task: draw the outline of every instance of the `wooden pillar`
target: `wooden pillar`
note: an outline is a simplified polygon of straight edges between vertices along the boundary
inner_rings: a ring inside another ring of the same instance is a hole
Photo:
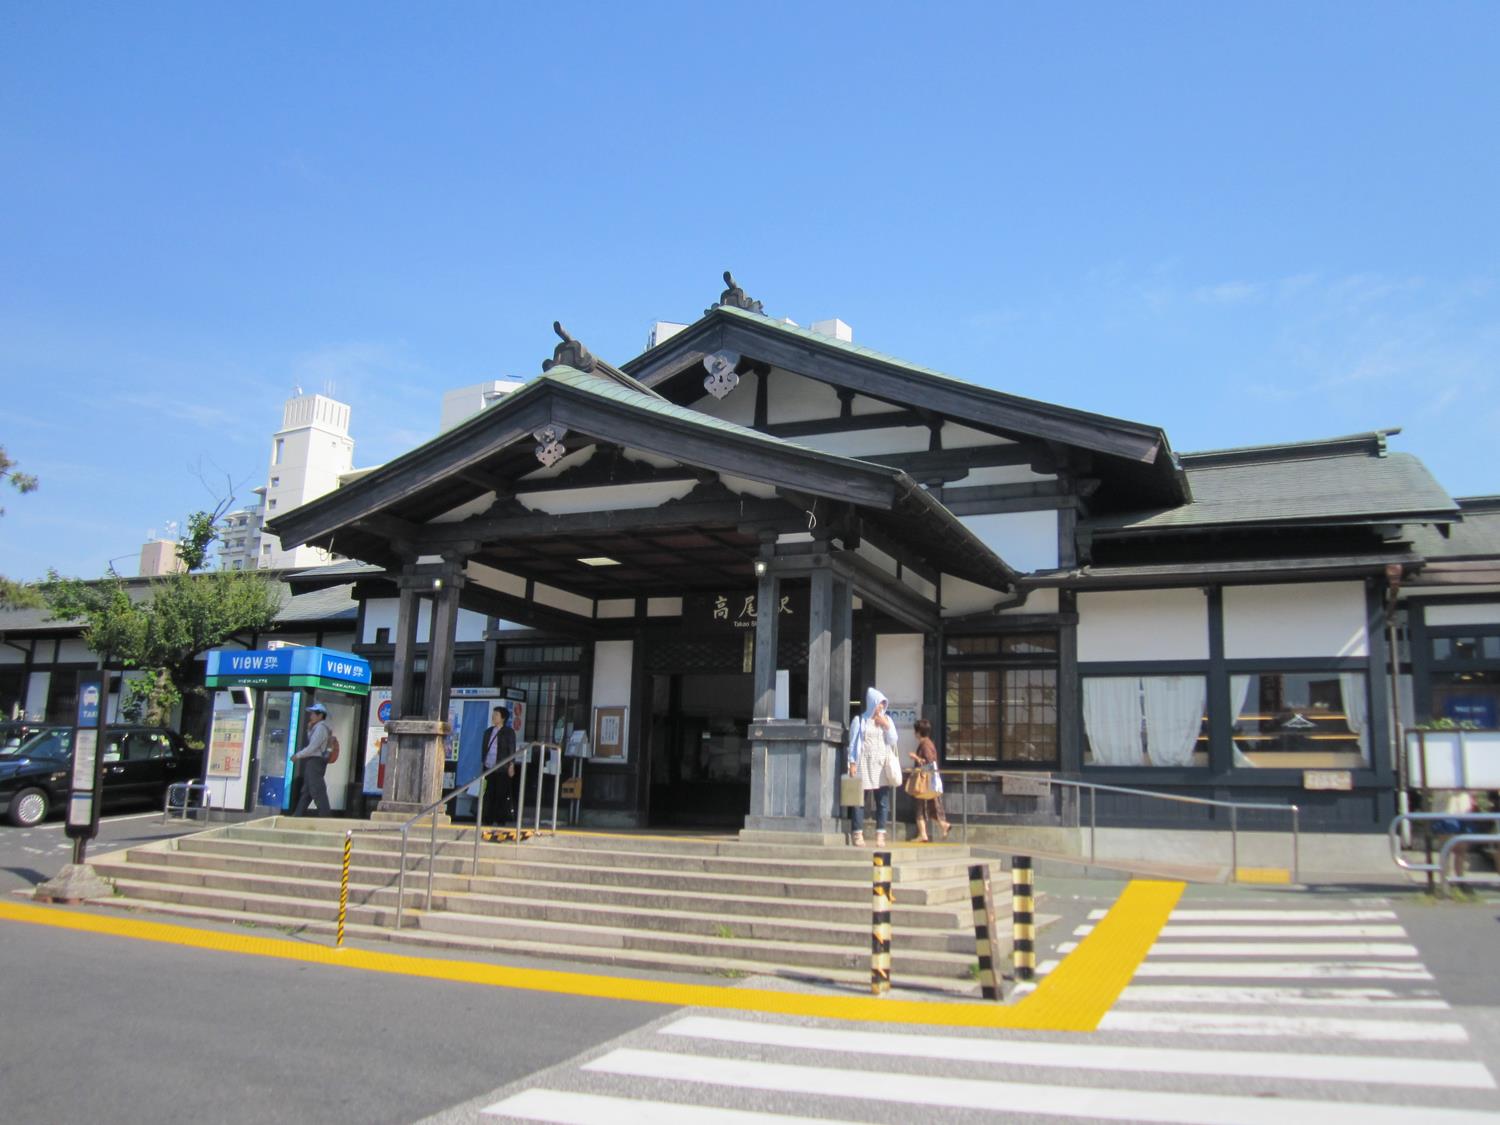
[[[417,626],[421,603],[411,575],[403,575],[400,582],[392,677],[392,714],[398,718],[411,715],[413,711],[411,704]]]
[[[832,643],[830,679],[832,696],[830,722],[846,729],[849,725],[853,635],[852,609],[853,601],[852,585],[846,580],[836,580],[833,589]]]
[[[455,576],[442,579],[443,585],[434,593],[423,706],[423,717],[434,720],[445,720],[444,703],[450,690],[459,596],[462,578]]]
[[[812,571],[809,624],[807,708],[806,719],[809,724],[828,725],[831,710],[830,699],[833,611],[833,574],[831,568],[826,565]]]
[[[774,715],[775,689],[779,624],[779,580],[769,568],[759,577],[757,587],[757,614],[755,632],[754,678],[754,697],[753,718],[758,719],[771,719]]]

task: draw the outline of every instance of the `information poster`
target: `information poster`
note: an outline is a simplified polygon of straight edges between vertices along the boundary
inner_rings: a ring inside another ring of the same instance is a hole
[[[215,713],[208,752],[207,776],[239,777],[243,771],[246,738],[249,716],[244,711],[234,712],[222,711]]]

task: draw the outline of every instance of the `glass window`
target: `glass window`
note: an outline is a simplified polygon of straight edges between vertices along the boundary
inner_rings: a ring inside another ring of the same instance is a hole
[[[1000,637],[993,635],[985,636],[949,636],[946,641],[946,654],[950,656],[977,656],[998,654],[1000,650]]]
[[[1083,707],[1086,765],[1118,767],[1206,767],[1210,764],[1205,678],[1197,675],[1086,677],[1083,681]]]
[[[1358,768],[1369,764],[1368,695],[1364,672],[1322,672],[1230,674],[1230,702],[1236,716],[1233,731],[1235,767],[1245,768]]]
[[[956,669],[946,672],[943,756],[946,760],[999,762],[1010,764],[1049,765],[1057,762],[1057,674],[1054,668],[1030,668],[1026,669]]]

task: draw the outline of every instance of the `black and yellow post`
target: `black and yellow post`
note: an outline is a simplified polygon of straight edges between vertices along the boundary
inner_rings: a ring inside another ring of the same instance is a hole
[[[1013,967],[1016,981],[1029,981],[1034,979],[1036,966],[1034,896],[1032,861],[1029,856],[1015,856],[1012,863]]]
[[[336,935],[336,946],[341,947],[344,941],[348,896],[348,887],[351,861],[352,845],[352,831],[346,831],[343,852],[340,891]]]
[[[997,963],[995,946],[996,920],[990,882],[988,864],[976,864],[969,867],[970,885],[976,952],[982,996],[986,1000],[1003,1000],[1003,989]]]
[[[871,953],[871,991],[876,996],[886,995],[890,988],[891,909],[893,901],[891,886],[891,853],[878,851],[873,857],[872,940]]]

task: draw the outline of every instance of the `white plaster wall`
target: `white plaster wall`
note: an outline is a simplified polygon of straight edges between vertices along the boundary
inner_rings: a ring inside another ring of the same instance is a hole
[[[1033,591],[1022,605],[1003,610],[1001,616],[1010,615],[1056,613],[1059,611],[1059,600],[1058,591],[1054,589],[1043,589]]]
[[[944,573],[941,578],[941,602],[943,615],[949,617],[990,611],[996,603],[1007,598],[1008,594]]]
[[[0,665],[11,664],[23,664],[27,658],[26,653],[19,649],[6,645],[0,645]]]
[[[928,601],[936,601],[937,589],[936,585],[908,568],[903,570],[901,577],[902,583],[919,594]]]
[[[1224,594],[1225,656],[1230,659],[1288,657],[1357,657],[1367,655],[1365,590],[1362,582],[1332,582],[1261,586],[1225,587]]]
[[[526,581],[520,576],[476,562],[468,562],[464,572],[469,579],[486,588],[515,597],[525,597]]]
[[[683,611],[683,599],[679,597],[655,597],[647,599],[647,617],[658,617],[681,616]]]
[[[1057,539],[1058,533],[1057,512],[1053,510],[966,516],[962,521],[972,533],[1017,571],[1031,571],[1056,568],[1058,564]]]
[[[631,697],[631,677],[633,658],[633,642],[629,640],[598,641],[594,647],[593,690],[593,707],[629,705]]]
[[[1054,475],[1036,473],[1027,466],[1021,465],[1004,465],[973,468],[967,476],[955,484],[960,487],[1024,483],[1056,480]]]
[[[764,499],[776,497],[778,491],[776,486],[735,476],[719,474],[719,479],[722,484],[733,492],[739,495],[746,495]]]
[[[394,641],[398,609],[398,599],[369,599],[364,602],[364,616],[362,644],[375,644],[376,629],[385,628],[390,630],[390,636]]]
[[[583,617],[593,617],[593,600],[539,582],[533,585],[534,599],[537,604],[549,606]]]
[[[1447,606],[1428,606],[1425,611],[1425,621],[1429,626],[1483,625],[1493,625],[1500,624],[1500,604],[1460,604]]]
[[[1199,588],[1181,589],[1079,593],[1078,661],[1205,660],[1209,656],[1207,598]]]
[[[25,717],[30,720],[39,721],[46,719],[46,705],[50,685],[51,673],[46,671],[35,671],[30,674],[25,695]]]
[[[873,429],[800,436],[794,440],[799,444],[830,453],[856,457],[879,454],[926,452],[930,442],[930,431],[925,427],[886,427]]]
[[[96,654],[91,651],[86,643],[79,639],[67,639],[59,642],[57,649],[56,661],[60,663],[65,662],[95,662],[97,658]]]
[[[861,540],[860,545],[856,550],[856,554],[885,572],[893,576],[897,573],[897,566],[895,558],[875,547],[866,540]]]
[[[950,421],[944,423],[941,433],[943,448],[948,449],[982,446],[1015,445],[1014,441],[975,429],[970,428]]]
[[[366,601],[362,643],[375,644],[376,629],[389,628],[392,643],[397,635],[398,599],[371,599]],[[455,637],[457,641],[482,641],[487,624],[486,616],[471,610],[459,609]],[[417,629],[417,644],[426,644],[429,635],[431,618],[429,602],[423,598],[420,602]],[[329,638],[325,636],[325,646],[338,647]],[[298,642],[312,645],[312,639]]]
[[[768,421],[773,424],[837,417],[840,412],[840,403],[833,387],[826,383],[779,369],[773,369],[768,388]]]
[[[604,599],[597,602],[597,617],[603,619],[627,618],[634,615],[634,599]]]
[[[432,518],[428,522],[434,524],[444,524],[457,522],[470,517],[484,513],[493,504],[495,497],[494,492],[487,492],[461,505]]]
[[[550,514],[563,514],[593,511],[650,508],[686,495],[696,485],[694,480],[685,481],[590,488],[554,492],[518,493],[516,498],[530,510]]]
[[[919,634],[878,634],[876,638],[875,686],[886,695],[892,707],[910,705],[915,707],[919,716],[924,701],[923,688],[923,637]],[[910,765],[907,755],[916,748],[916,738],[909,722],[900,722],[897,727],[902,766]],[[850,694],[858,696],[862,706],[865,685],[858,685]]]

